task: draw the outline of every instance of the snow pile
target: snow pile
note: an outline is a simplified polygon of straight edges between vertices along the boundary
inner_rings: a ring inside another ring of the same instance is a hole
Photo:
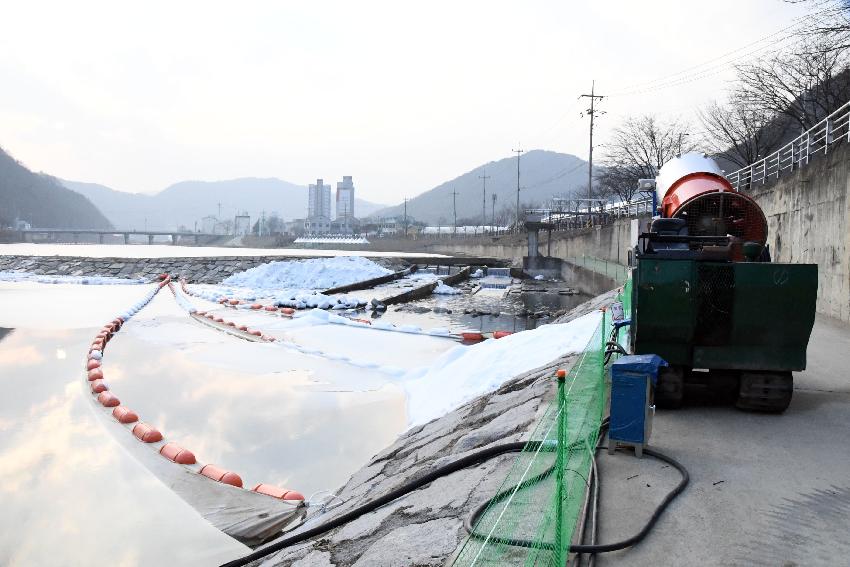
[[[437,286],[433,291],[434,294],[443,295],[451,295],[460,294],[461,291],[445,284],[444,282],[440,281]]]
[[[479,268],[469,276],[472,278],[480,278],[484,277],[484,273],[482,269]]]
[[[365,306],[368,302],[364,299],[346,295],[336,296],[330,296],[315,292],[309,293],[289,292],[275,296],[275,305],[283,307],[290,307],[298,309],[312,308],[325,309],[352,309]]]
[[[545,276],[541,274],[534,276],[534,280],[541,281],[545,279]]]
[[[357,256],[324,258],[290,261],[270,262],[231,276],[224,280],[222,284],[259,289],[327,289],[389,274],[391,271],[368,259]]]
[[[565,354],[583,351],[592,337],[600,321],[601,313],[593,312],[568,323],[545,325],[536,329],[513,334],[497,340],[488,340],[473,346],[458,346],[443,354],[429,368],[410,371],[406,376],[407,380],[403,383],[407,396],[409,426],[418,425],[444,415],[469,400],[496,389],[508,379],[548,363]]]
[[[135,285],[147,283],[144,279],[131,279],[97,276],[87,276],[41,275],[31,274],[24,272],[0,272],[0,281],[17,282],[33,282],[47,284],[64,284],[87,285]]]

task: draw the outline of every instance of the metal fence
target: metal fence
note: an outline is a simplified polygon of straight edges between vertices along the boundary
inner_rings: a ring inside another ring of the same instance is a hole
[[[791,172],[808,164],[811,158],[819,153],[826,154],[833,145],[843,142],[850,142],[850,102],[843,105],[813,127],[773,153],[750,165],[727,175],[727,178],[736,190],[746,190],[758,183],[764,184],[772,177],[778,178],[785,172]]]

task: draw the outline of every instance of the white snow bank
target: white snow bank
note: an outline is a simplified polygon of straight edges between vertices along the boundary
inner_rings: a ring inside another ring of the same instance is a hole
[[[447,285],[444,282],[440,281],[437,286],[433,291],[434,294],[443,295],[453,295],[461,293],[461,291],[457,289]]]
[[[497,340],[488,340],[473,346],[458,346],[443,354],[429,368],[411,371],[403,384],[407,393],[409,426],[418,425],[444,415],[469,400],[496,389],[508,379],[546,364],[567,353],[582,352],[594,334],[601,317],[598,310],[568,323],[545,325],[533,330],[516,333]]]
[[[21,282],[25,281],[48,284],[66,284],[89,285],[135,285],[147,283],[144,279],[132,279],[97,276],[78,276],[56,275],[39,275],[22,272],[0,272],[0,281],[17,282]]]
[[[353,256],[347,257],[321,258],[293,261],[270,262],[231,276],[224,280],[222,284],[259,289],[279,289],[290,288],[315,290],[320,289],[327,289],[389,274],[391,271],[364,257]]]

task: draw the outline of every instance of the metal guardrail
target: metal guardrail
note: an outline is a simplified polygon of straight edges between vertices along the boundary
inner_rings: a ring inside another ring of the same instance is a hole
[[[757,183],[765,184],[772,176],[778,177],[785,171],[791,172],[808,164],[812,156],[820,152],[827,153],[830,146],[843,141],[850,141],[850,102],[843,105],[817,124],[778,150],[756,162],[726,176],[736,190],[745,190]]]

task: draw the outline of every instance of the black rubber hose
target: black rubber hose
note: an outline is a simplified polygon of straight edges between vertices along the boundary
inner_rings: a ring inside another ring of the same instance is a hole
[[[480,463],[500,455],[512,452],[520,452],[526,447],[536,451],[544,442],[532,442],[522,441],[503,444],[486,448],[461,458],[453,462],[433,470],[419,478],[405,484],[375,499],[353,509],[323,524],[281,539],[271,544],[241,558],[225,563],[220,567],[238,567],[243,566],[290,546],[322,534],[330,530],[343,525],[390,502],[440,478],[449,474]],[[552,474],[549,469],[545,474]]]
[[[673,500],[683,491],[689,482],[689,474],[686,468],[676,460],[662,453],[649,448],[644,448],[643,452],[669,464],[678,470],[681,476],[681,480],[674,489],[670,491],[656,508],[648,521],[640,531],[633,536],[621,541],[613,543],[588,545],[576,544],[570,546],[569,551],[577,553],[598,553],[616,551],[635,545],[644,539],[655,525],[662,514]],[[485,536],[474,531],[474,525],[491,503],[497,503],[504,499],[515,490],[516,485],[499,493],[491,499],[480,506],[465,520],[464,525],[471,536],[480,539],[485,539]],[[489,541],[505,545],[530,548],[537,547],[549,550],[554,549],[554,544],[545,542],[537,542],[523,539],[494,537],[490,536]]]

